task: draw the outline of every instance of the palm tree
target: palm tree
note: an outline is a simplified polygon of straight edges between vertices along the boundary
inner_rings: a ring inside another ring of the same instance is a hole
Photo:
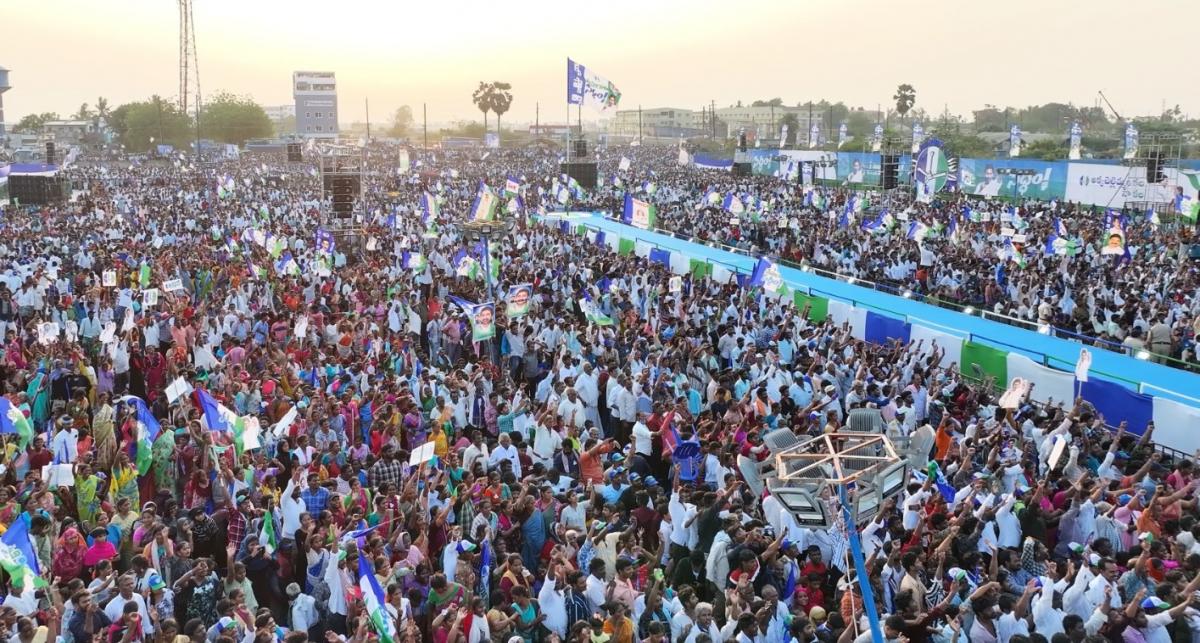
[[[487,128],[487,114],[491,107],[491,94],[493,89],[492,85],[481,81],[478,87],[472,95],[472,99],[475,105],[483,112],[484,120],[484,131],[486,134]]]
[[[497,81],[491,84],[492,91],[489,100],[489,105],[491,109],[497,116],[497,135],[499,139],[501,128],[501,116],[509,110],[513,100],[512,94],[508,91],[512,88],[511,84],[506,82]]]
[[[73,120],[90,120],[93,115],[89,107],[88,103],[84,102],[79,109],[73,117]]]
[[[898,86],[896,93],[893,98],[896,102],[896,109],[900,116],[902,117],[908,113],[915,103],[915,90],[912,85],[906,83]]]
[[[96,102],[95,109],[96,116],[103,120],[105,120],[112,114],[107,99],[103,97],[99,97]]]

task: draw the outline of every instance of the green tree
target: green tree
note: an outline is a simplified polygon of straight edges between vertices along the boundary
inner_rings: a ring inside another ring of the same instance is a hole
[[[88,103],[84,102],[72,117],[73,120],[87,121],[92,119],[94,115],[89,106]]]
[[[15,133],[39,133],[46,122],[60,120],[59,115],[55,112],[45,112],[40,114],[29,114],[22,118],[11,130]]]
[[[1005,117],[1005,110],[1000,109],[995,106],[988,104],[982,109],[973,111],[974,125],[975,132],[999,132],[1007,130],[1007,125]]]
[[[111,111],[109,103],[105,97],[99,97],[96,102],[95,113],[96,117],[102,120],[107,120],[111,114]]]
[[[484,130],[486,133],[487,127],[487,115],[491,108],[490,98],[491,90],[491,84],[481,81],[478,87],[472,94],[472,101],[483,114],[484,120]]]
[[[973,134],[962,134],[953,127],[937,127],[932,130],[931,135],[941,140],[947,153],[952,156],[978,158],[985,158],[993,156],[993,147],[989,142]]]
[[[274,131],[269,118],[261,107],[247,96],[238,96],[228,92],[219,92],[205,102],[201,116],[201,124],[202,132],[205,137],[221,142],[242,145],[249,139],[270,137]]]
[[[751,103],[751,107],[783,107],[783,102],[781,98],[776,97],[768,100],[756,100]]]
[[[118,140],[129,152],[140,153],[149,150],[154,144],[169,144],[179,148],[186,148],[192,140],[192,122],[188,115],[179,111],[177,104],[154,94],[149,100],[124,104],[112,110],[109,122]]]
[[[867,112],[861,109],[850,111],[846,119],[849,134],[853,137],[861,137],[870,135],[873,131],[875,124]]]
[[[510,109],[513,99],[511,92],[512,84],[505,82],[497,81],[490,84],[491,90],[487,99],[489,107],[496,115],[497,125],[497,134],[499,137],[501,130],[501,116]]]
[[[386,132],[389,136],[397,138],[402,138],[408,135],[413,123],[413,116],[411,107],[407,105],[401,105],[394,113],[392,119],[391,124]]]
[[[898,86],[897,90],[893,98],[896,102],[896,110],[902,118],[914,107],[916,97],[915,88],[910,84],[905,83]]]
[[[1021,157],[1026,158],[1050,161],[1065,159],[1068,154],[1068,150],[1063,140],[1055,139],[1037,141],[1024,146],[1021,150]]]

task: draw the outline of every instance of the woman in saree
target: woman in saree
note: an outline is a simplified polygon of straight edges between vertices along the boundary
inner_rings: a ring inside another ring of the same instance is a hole
[[[10,486],[0,487],[0,524],[7,525],[11,525],[13,521],[22,511],[20,504],[16,501],[16,492],[14,488]]]
[[[93,473],[90,465],[86,463],[78,463],[76,468],[75,491],[77,510],[81,522],[86,525],[91,525],[95,520],[96,515],[100,510],[101,503],[99,492],[100,478]]]
[[[112,477],[109,490],[110,500],[114,505],[122,500],[126,500],[131,504],[139,502],[140,496],[138,485],[138,471],[132,465],[127,452],[121,451],[117,456],[116,462],[112,469]]]
[[[66,530],[57,541],[52,559],[52,574],[61,578],[79,578],[84,568],[84,559],[87,549],[86,541],[75,527]]]
[[[111,467],[115,460],[115,455],[118,448],[114,427],[115,417],[115,409],[110,403],[110,393],[102,392],[97,395],[97,402],[92,424],[92,433],[95,445],[98,466],[105,468]]]
[[[358,477],[354,477],[349,480],[350,489],[344,499],[347,510],[352,506],[356,506],[362,509],[364,514],[368,512],[373,508],[372,495],[368,490],[364,489],[360,480]]]

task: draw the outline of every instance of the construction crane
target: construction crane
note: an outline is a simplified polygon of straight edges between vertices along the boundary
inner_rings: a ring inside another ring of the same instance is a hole
[[[194,82],[197,111],[199,110],[200,90],[198,63],[196,51],[196,44],[192,6],[192,0],[177,0],[179,15],[179,105],[181,112],[186,113],[189,108],[189,94]]]
[[[1104,94],[1102,90],[1097,90],[1100,97],[1117,119],[1118,123],[1124,122],[1124,118],[1120,115],[1107,98]]]

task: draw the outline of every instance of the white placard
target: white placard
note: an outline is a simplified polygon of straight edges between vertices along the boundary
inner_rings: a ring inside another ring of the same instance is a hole
[[[1014,234],[1012,237],[1012,243],[1026,243],[1027,239],[1026,234]]]
[[[191,393],[193,388],[183,377],[179,377],[170,384],[165,390],[167,397],[169,403],[173,403],[178,399]]]
[[[38,326],[38,340],[40,344],[47,345],[55,342],[59,339],[60,329],[57,323],[53,322],[44,322]]]
[[[1007,237],[1012,237],[1016,234],[1015,229],[1011,228],[1001,228],[1001,235]]]
[[[432,459],[435,455],[434,450],[435,444],[432,440],[415,449],[410,455],[409,466],[417,466]]]
[[[295,336],[303,340],[307,335],[309,321],[307,315],[303,315],[298,318],[294,330]]]
[[[281,437],[284,433],[298,417],[298,413],[297,409],[294,405],[282,419],[273,427],[272,432],[276,437]]]
[[[257,417],[249,416],[243,417],[244,428],[242,436],[244,450],[258,449],[262,447],[260,439],[261,427]]]
[[[1054,437],[1055,442],[1049,457],[1048,462],[1049,469],[1053,470],[1057,465],[1067,448],[1067,441],[1059,435]]]
[[[143,302],[144,306],[149,307],[156,306],[159,298],[159,289],[154,288],[143,291]]]
[[[378,242],[375,237],[371,237],[368,241],[366,245],[366,250],[371,251],[375,251],[378,246]]]
[[[1014,378],[1009,387],[1000,397],[998,403],[1001,408],[1008,409],[1014,409],[1018,408],[1021,401],[1029,388],[1029,383],[1022,378]]]
[[[134,313],[131,307],[125,310],[124,318],[121,330],[123,332],[127,332],[133,329],[135,325],[134,318]]]
[[[678,293],[682,291],[683,284],[681,276],[672,276],[669,281],[669,291],[673,293]]]
[[[42,478],[46,483],[48,488],[69,487],[74,487],[74,473],[72,464],[51,464],[42,466]]]
[[[114,342],[116,330],[116,324],[114,320],[106,323],[99,337],[99,341],[104,344],[108,344]]]
[[[1075,377],[1080,382],[1087,382],[1092,361],[1091,353],[1085,348],[1081,348],[1079,357],[1075,366]]]
[[[162,289],[168,292],[180,291],[184,289],[181,279],[171,279],[163,282]]]
[[[68,342],[71,343],[77,342],[78,338],[78,323],[74,320],[66,320],[64,331]]]
[[[117,283],[116,270],[107,270],[102,273],[102,287],[116,287]]]

